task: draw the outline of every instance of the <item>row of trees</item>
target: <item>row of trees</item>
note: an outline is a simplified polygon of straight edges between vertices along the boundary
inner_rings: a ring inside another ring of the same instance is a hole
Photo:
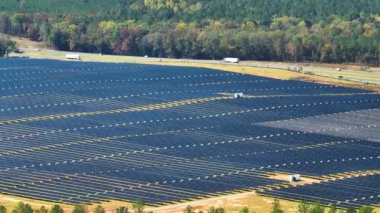
[[[375,213],[373,208],[369,206],[364,206],[358,209],[351,208],[344,210],[339,210],[336,206],[332,206],[327,209],[318,202],[314,204],[303,201],[299,203],[297,213],[326,213],[325,209],[329,213]],[[22,202],[20,202],[10,213],[63,213],[64,211],[59,205],[55,205],[49,210],[43,206],[37,210],[33,210],[31,206]],[[182,212],[187,213],[225,213],[227,212],[224,208],[220,207],[212,207],[205,212],[201,211],[195,212],[191,206],[187,206],[187,208]],[[139,200],[132,203],[132,212],[137,213],[154,213],[152,212],[145,212],[145,201]],[[285,212],[281,206],[279,200],[275,199],[272,205],[270,213],[283,213]],[[76,205],[72,211],[72,213],[90,213],[86,206],[80,205]],[[120,207],[112,211],[115,213],[130,213],[131,211],[126,207]],[[106,213],[105,209],[100,205],[99,205],[94,209],[93,213]],[[239,211],[241,213],[250,213],[250,211],[246,206]],[[3,206],[0,205],[0,213],[7,213],[7,209]]]
[[[19,202],[15,208],[10,212],[13,213],[64,213],[64,209],[59,205],[54,205],[50,210],[43,206],[42,205],[39,209],[35,210],[28,204],[21,202]],[[146,212],[145,209],[145,202],[141,200],[136,200],[132,205],[133,211],[131,212],[138,213],[153,213],[151,212]],[[73,208],[72,213],[89,213],[89,211],[87,207],[83,205],[77,205]],[[130,210],[126,207],[119,207],[112,212],[115,213],[130,213]],[[93,213],[104,213],[106,212],[104,208],[100,205],[99,205],[94,209]],[[5,206],[0,205],[0,213],[6,213],[8,212]]]
[[[124,55],[147,55],[157,57],[215,59],[231,56],[249,60],[300,61],[329,62],[348,62],[375,65],[380,65],[380,15],[375,15],[353,19],[345,19],[338,16],[332,16],[322,21],[313,22],[291,16],[273,17],[268,25],[261,25],[254,21],[233,22],[225,19],[204,21],[200,23],[196,22],[180,22],[168,21],[151,24],[143,21],[127,20],[106,20],[80,16],[59,17],[43,14],[14,13],[0,15],[0,32],[28,38],[35,41],[46,41],[54,48],[67,51],[77,51]],[[145,1],[149,7],[161,8],[159,1]],[[181,4],[177,1],[173,6]]]
[[[335,16],[326,21],[312,24],[296,17],[284,17],[274,18],[269,27],[259,26],[252,22],[245,22],[239,25],[232,22],[210,21],[207,26],[201,27],[194,23],[186,23],[182,22],[174,24],[164,23],[159,23],[155,26],[150,26],[143,23],[132,21],[119,22],[115,21],[86,22],[85,20],[74,20],[54,21],[49,16],[37,15],[15,14],[11,16],[0,15],[0,32],[26,37],[38,41],[46,41],[59,50],[91,52],[124,55],[147,55],[156,57],[218,59],[228,56],[232,56],[252,60],[301,61],[328,62],[349,62],[376,65],[380,65],[380,15],[365,19],[345,20]]]
[[[313,204],[305,202],[301,202],[298,206],[297,212],[300,213],[325,213],[326,208],[319,203],[320,202]],[[327,212],[330,213],[375,213],[373,208],[368,206],[364,206],[358,209],[352,208],[351,208],[344,210],[338,210],[336,206],[331,206],[328,210]],[[285,212],[281,206],[279,200],[275,199],[272,205],[270,213],[285,213]],[[209,213],[224,213],[228,212],[223,208],[221,207],[216,208],[212,207],[206,212]],[[191,206],[188,206],[184,211],[184,213],[196,213]],[[239,213],[250,213],[250,211],[246,206],[239,211]],[[203,213],[203,211],[199,211],[198,213]]]

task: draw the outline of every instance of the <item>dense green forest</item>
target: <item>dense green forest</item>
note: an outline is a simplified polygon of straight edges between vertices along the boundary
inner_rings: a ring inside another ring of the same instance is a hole
[[[48,41],[52,47],[62,50],[97,52],[108,54],[137,55],[146,55],[158,57],[217,59],[230,56],[253,60],[300,61],[331,62],[349,62],[376,65],[380,65],[380,1],[374,0],[239,0],[232,1],[226,0],[108,0],[1,0],[0,5],[0,32],[26,37],[38,41]]]
[[[180,21],[201,23],[205,20],[209,19],[214,20],[224,19],[236,22],[251,21],[268,25],[271,23],[273,17],[290,16],[298,17],[310,21],[321,21],[332,15],[336,15],[346,19],[355,19],[372,14],[378,14],[380,11],[380,2],[375,0],[270,0],[236,0],[234,1],[228,0],[130,0],[55,0],[0,0],[0,10],[9,12],[46,13],[58,15],[71,14],[77,14],[96,16],[99,18],[122,19],[129,19],[142,20],[143,22],[152,24],[157,21],[163,21],[176,22]]]

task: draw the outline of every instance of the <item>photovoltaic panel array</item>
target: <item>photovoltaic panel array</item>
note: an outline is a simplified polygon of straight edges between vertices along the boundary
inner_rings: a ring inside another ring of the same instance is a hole
[[[157,205],[243,190],[261,190],[265,195],[296,199],[310,196],[318,189],[316,199],[327,204],[335,203],[343,206],[358,205],[358,199],[365,197],[366,204],[378,204],[380,192],[376,188],[379,184],[378,174],[300,187],[293,187],[274,190],[262,190],[266,187],[287,185],[287,181],[272,179],[267,175],[277,172],[318,177],[345,172],[380,171],[380,95],[371,91],[290,80],[281,80],[201,68],[132,64],[76,62],[22,59],[0,59],[0,193],[69,204],[102,202],[112,200],[132,201],[140,198],[152,205]],[[329,193],[323,190],[331,188],[345,192],[338,195],[342,200],[331,199]],[[354,186],[359,183],[376,184],[363,190]],[[234,98],[234,93],[244,93],[242,98]]]

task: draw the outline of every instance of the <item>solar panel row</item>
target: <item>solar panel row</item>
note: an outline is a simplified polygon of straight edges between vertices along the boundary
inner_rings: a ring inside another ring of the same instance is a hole
[[[192,199],[215,193],[287,183],[268,178],[267,172],[283,172],[317,176],[342,172],[380,169],[379,118],[380,95],[370,91],[295,81],[279,80],[200,68],[173,67],[149,65],[70,62],[43,60],[14,59],[0,59],[0,192],[15,195],[71,204],[115,200],[134,200],[140,198],[151,204]],[[244,92],[243,98],[233,99],[231,93]],[[350,195],[342,193],[342,199],[351,199]],[[277,197],[286,192],[275,191]],[[325,199],[323,194],[316,198]],[[373,204],[377,199],[369,199]]]

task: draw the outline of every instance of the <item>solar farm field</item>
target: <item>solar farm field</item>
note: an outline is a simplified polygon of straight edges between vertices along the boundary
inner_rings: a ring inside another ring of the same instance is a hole
[[[336,204],[343,207],[380,204],[380,95],[370,91],[289,80],[280,80],[201,68],[130,64],[77,62],[21,59],[0,59],[0,193],[4,194],[68,204],[103,202],[112,200],[127,201],[142,199],[151,205],[159,205],[254,189],[262,195],[299,200],[319,200],[325,204]],[[275,174],[298,174],[317,180],[310,184],[295,186],[286,181],[270,178]],[[243,97],[237,99],[232,95],[239,92],[245,93]]]

